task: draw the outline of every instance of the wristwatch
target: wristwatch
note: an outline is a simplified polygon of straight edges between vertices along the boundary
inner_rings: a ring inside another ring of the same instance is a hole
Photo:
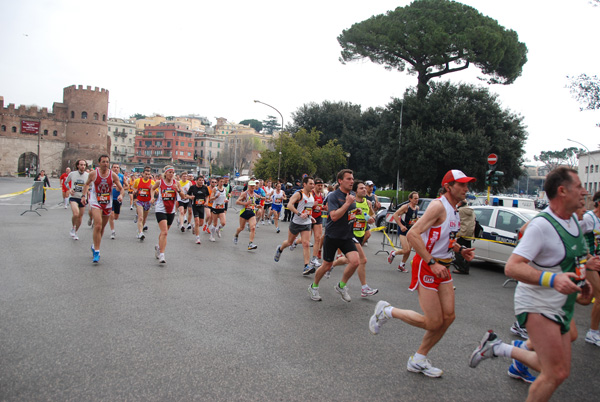
[[[431,266],[435,264],[436,262],[436,261],[433,257],[428,263],[429,266]]]

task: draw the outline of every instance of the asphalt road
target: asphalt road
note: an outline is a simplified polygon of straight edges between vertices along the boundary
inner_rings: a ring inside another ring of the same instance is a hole
[[[151,401],[223,400],[292,401],[321,400],[346,401],[428,401],[513,401],[526,399],[528,384],[507,377],[509,361],[500,358],[482,362],[477,369],[468,368],[468,358],[485,331],[493,328],[505,342],[516,339],[508,330],[514,319],[512,301],[514,285],[504,286],[502,267],[478,264],[469,276],[455,276],[457,319],[429,356],[435,366],[444,369],[443,378],[433,379],[406,371],[406,361],[417,349],[424,331],[395,320],[385,325],[379,337],[370,334],[367,323],[377,301],[385,299],[395,306],[419,310],[417,295],[407,290],[411,275],[398,273],[387,263],[385,253],[376,254],[382,234],[376,233],[368,245],[367,279],[370,285],[380,289],[379,295],[361,299],[358,279],[354,276],[349,283],[352,303],[344,303],[332,288],[341,275],[340,269],[321,283],[322,302],[310,301],[306,290],[312,280],[302,276],[302,250],[284,251],[280,263],[273,262],[274,247],[286,237],[287,223],[282,223],[282,234],[276,234],[272,226],[259,227],[256,239],[257,251],[246,251],[248,232],[242,232],[238,247],[231,240],[238,217],[230,210],[223,238],[212,244],[204,234],[202,246],[196,245],[194,236],[171,228],[166,253],[167,264],[158,264],[152,251],[159,231],[151,214],[147,241],[141,243],[135,239],[136,229],[126,200],[117,228],[117,241],[103,236],[100,265],[91,264],[91,230],[85,225],[80,231],[80,242],[69,238],[70,212],[59,206],[60,191],[48,191],[47,212],[19,214],[29,208],[30,193],[0,199],[1,244],[0,275],[0,400],[38,401],[138,400]],[[599,400],[600,384],[597,380],[600,349],[582,341],[589,324],[590,307],[577,306],[575,317],[580,336],[573,346],[573,365],[570,378],[557,390],[553,401]],[[0,195],[24,189],[32,183],[29,179],[0,178]]]

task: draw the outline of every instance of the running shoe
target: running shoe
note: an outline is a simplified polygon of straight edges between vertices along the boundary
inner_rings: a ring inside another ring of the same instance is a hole
[[[148,227],[146,224],[143,228],[143,231],[148,231]]]
[[[192,225],[190,224],[188,224],[187,229],[189,232],[192,228]]]
[[[180,225],[182,226],[180,228],[181,232],[185,232],[185,228],[184,225]]]
[[[73,240],[79,240],[79,238],[76,233],[73,237]]]
[[[395,251],[391,251],[388,256],[387,260],[389,264],[392,264],[393,261],[395,256]]]
[[[397,270],[402,273],[407,273],[409,272],[405,267],[404,263],[400,263],[402,264],[399,264]]]
[[[340,288],[338,283],[337,285],[336,283],[335,289],[341,296],[342,300],[346,302],[350,302],[351,300],[351,298],[349,294],[348,293],[348,285],[344,286],[344,288]]]
[[[92,262],[94,263],[98,263],[100,258],[100,252],[94,250],[93,253],[93,258]]]
[[[520,379],[529,384],[533,383],[535,381],[536,377],[531,374],[526,366],[516,360],[513,359],[512,363],[509,367],[508,372],[509,377],[517,379]],[[523,366],[524,371],[519,370],[518,365]]]
[[[233,242],[236,246],[238,243],[238,238],[239,240],[238,236],[234,236],[233,241]]]
[[[145,239],[145,234],[142,232],[140,232],[138,236],[138,239],[142,241]]]
[[[529,338],[527,330],[519,325],[518,321],[515,321],[512,325],[510,329],[511,333],[512,333],[523,338],[523,339],[527,339]]]
[[[316,268],[319,268],[322,264],[318,259],[318,258],[313,256],[311,260],[311,264]]]
[[[220,228],[216,230],[217,237],[220,238],[222,237],[222,229]]]
[[[281,252],[280,246],[277,246],[276,251],[274,258],[275,263],[276,262],[279,262],[282,251]]]
[[[322,298],[320,297],[318,287],[312,287],[312,283],[308,288],[308,293],[312,301],[322,301]]]
[[[159,258],[159,263],[166,263],[165,257],[164,253],[160,253]]]
[[[133,221],[135,223],[137,223],[138,219],[138,217],[139,216],[135,215]]]
[[[184,225],[188,223],[188,221],[186,217],[184,220]]]
[[[585,341],[589,343],[593,344],[597,346],[600,346],[600,334],[598,331],[594,331],[590,329],[586,334]]]
[[[196,244],[201,244],[201,241],[200,236],[197,236],[196,239]]]
[[[92,226],[92,219],[91,216],[88,220],[87,224],[89,225],[87,226]]]
[[[214,242],[216,241],[212,233],[211,232],[209,239],[209,241]]]
[[[95,252],[94,246],[92,242],[91,248],[92,254]]]
[[[280,229],[278,226],[276,229],[276,233],[280,233]]]
[[[361,297],[367,297],[372,296],[378,293],[378,289],[374,289],[369,287],[365,288],[361,288]]]
[[[253,244],[255,243],[250,242],[248,245],[248,250],[253,250],[257,249],[257,245]]]
[[[435,377],[433,378],[441,377],[444,372],[440,369],[433,367],[429,359],[423,359],[419,361],[415,361],[414,356],[411,356],[407,363],[407,370],[411,372],[417,373],[421,373],[429,377]]]
[[[294,241],[289,247],[290,251],[293,251],[297,246],[296,242]]]
[[[328,279],[329,279],[331,275],[332,269],[331,269],[327,271],[324,275],[325,278]]]
[[[388,307],[392,306],[388,302],[381,300],[376,304],[374,312],[369,321],[369,328],[371,333],[375,335],[379,334],[382,325],[386,323],[391,317],[388,317],[384,310],[387,306]]]
[[[529,372],[528,367],[519,361],[513,359],[511,365],[508,370],[508,374],[511,378],[520,379],[527,383],[531,384],[537,378]],[[511,344],[515,347],[524,349],[525,341],[518,340],[514,340]]]
[[[130,210],[133,210],[133,205],[131,205],[130,208]]]
[[[473,352],[470,359],[469,364],[470,367],[475,368],[481,361],[490,358],[494,358],[498,356],[494,355],[493,347],[500,344],[502,342],[492,330],[488,330],[483,337],[479,345]]]
[[[302,275],[307,276],[315,272],[315,270],[314,266],[310,266],[310,264],[306,264],[304,267]]]
[[[155,255],[156,259],[159,259],[160,253],[161,255],[160,250],[158,245],[155,245]]]
[[[116,236],[116,235],[115,231],[112,231],[110,237],[110,239],[114,240]]]
[[[70,235],[73,239],[76,235],[76,233],[75,228],[72,228],[70,232]]]
[[[271,225],[272,223],[274,226],[275,222],[274,219],[271,219],[270,223],[271,221]]]

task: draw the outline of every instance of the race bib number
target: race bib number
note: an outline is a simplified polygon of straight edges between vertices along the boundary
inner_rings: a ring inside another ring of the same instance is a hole
[[[414,219],[410,219],[408,223],[408,225],[412,226],[416,223],[418,218],[412,218]]]
[[[205,199],[196,199],[195,201],[195,205],[200,206],[204,205],[205,203]]]
[[[314,207],[314,212],[316,213],[320,213],[321,211],[321,205],[318,205]]]
[[[175,191],[171,189],[167,189],[162,192],[162,199],[165,201],[171,201],[175,199]]]
[[[98,195],[97,198],[99,204],[109,204],[110,202],[110,193],[102,193]]]
[[[150,190],[146,188],[141,188],[143,189],[139,189],[139,196],[142,197],[148,197],[150,194]]]
[[[348,212],[348,222],[353,224],[356,220],[356,216],[360,213],[360,210],[356,208]]]
[[[458,232],[450,232],[449,237],[449,243],[448,250],[451,251],[456,242],[456,233]]]
[[[277,199],[273,202],[278,205],[282,204],[282,199]]]
[[[312,207],[305,207],[304,210],[304,212],[308,213],[306,214],[311,214],[312,212]]]
[[[217,204],[219,205],[215,205],[214,208],[217,209],[224,209],[224,204]]]
[[[356,231],[361,231],[365,229],[366,227],[366,221],[362,220],[355,220],[354,224],[353,225],[353,229]]]

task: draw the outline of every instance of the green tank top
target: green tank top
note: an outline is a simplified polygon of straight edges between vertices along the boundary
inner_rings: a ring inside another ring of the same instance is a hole
[[[575,272],[576,266],[579,265],[580,261],[586,259],[588,252],[586,243],[582,234],[582,231],[577,220],[573,220],[576,222],[579,232],[579,236],[574,236],[567,231],[549,214],[545,212],[540,212],[538,216],[545,218],[552,224],[562,241],[565,249],[565,256],[559,265],[563,273],[571,272]],[[567,296],[567,300],[561,309],[564,311],[566,318],[565,322],[569,323],[573,315],[575,301],[577,297],[577,293],[573,293]]]
[[[364,236],[366,232],[367,220],[369,208],[366,196],[361,203],[356,200],[356,208],[360,208],[362,212],[361,214],[357,214],[353,226],[353,232],[355,237],[359,238]],[[366,218],[365,213],[367,216]]]
[[[591,214],[594,224],[593,230],[591,232],[584,234],[588,247],[589,253],[593,255],[600,255],[600,234],[598,231],[600,228],[597,228],[597,222],[599,221],[593,211],[589,211],[585,214]]]

